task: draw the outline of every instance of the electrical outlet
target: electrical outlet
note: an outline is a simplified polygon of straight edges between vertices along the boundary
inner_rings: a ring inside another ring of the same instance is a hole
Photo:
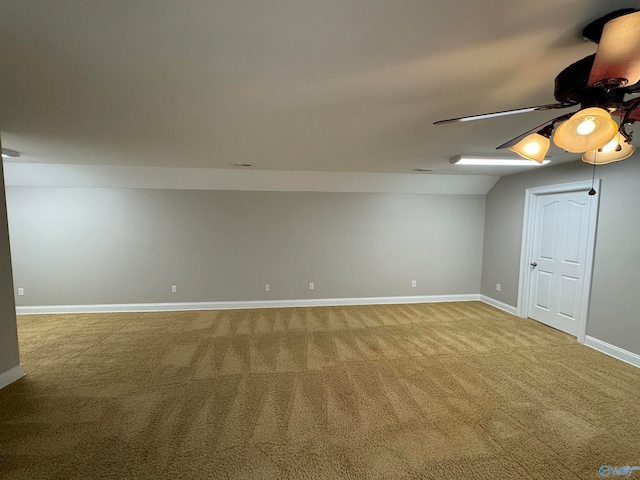
[[[177,293],[177,287],[178,286],[174,285],[171,287],[172,293]]]
[[[309,288],[310,290],[314,290],[315,286],[314,283],[309,283]]]
[[[269,284],[265,284],[265,290],[266,292],[270,291],[270,286]]]
[[[501,284],[497,283],[496,286],[496,291],[500,292],[501,290]]]
[[[23,296],[24,294],[24,288],[18,288],[18,294],[19,296]]]
[[[416,280],[412,280],[411,285],[412,289],[413,288],[417,287],[417,282]]]

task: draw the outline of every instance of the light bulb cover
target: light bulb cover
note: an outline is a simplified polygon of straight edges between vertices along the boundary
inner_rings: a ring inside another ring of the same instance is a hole
[[[607,153],[619,150],[621,149],[621,147],[616,137],[613,137],[615,138],[601,148],[597,150],[601,152]]]
[[[550,147],[550,142],[549,138],[538,133],[534,133],[527,136],[515,145],[508,149],[512,151],[524,158],[535,161],[539,163],[542,163]],[[532,144],[538,147],[537,151],[531,148]]]
[[[571,153],[581,153],[591,150],[595,150],[602,147],[611,141],[618,131],[618,126],[607,111],[598,107],[589,107],[578,112],[557,127],[553,139],[554,143],[559,147]],[[587,117],[592,117],[587,121],[593,121],[595,125],[595,129],[590,133],[586,134],[579,134],[578,127],[585,121]]]
[[[576,130],[578,134],[583,135],[587,135],[591,133],[595,130],[596,126],[595,122],[594,122],[592,117],[587,116],[581,123],[577,125]]]
[[[586,151],[582,157],[582,161],[594,165],[602,165],[626,159],[632,155],[635,150],[634,146],[626,142],[626,140],[619,132],[612,141],[616,143],[620,148],[616,148],[610,151],[592,150]]]

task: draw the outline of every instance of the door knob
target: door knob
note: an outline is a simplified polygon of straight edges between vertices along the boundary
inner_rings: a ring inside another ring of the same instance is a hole
[[[535,268],[536,266],[537,268],[537,262],[532,262],[530,265]]]

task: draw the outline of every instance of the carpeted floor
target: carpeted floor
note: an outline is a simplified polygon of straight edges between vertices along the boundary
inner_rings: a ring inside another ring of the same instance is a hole
[[[0,477],[10,479],[420,479],[545,479],[600,478],[600,466],[640,466],[640,370],[583,346],[570,337],[530,320],[518,319],[479,302],[460,303],[128,314],[20,316],[18,326],[26,377],[0,391]]]

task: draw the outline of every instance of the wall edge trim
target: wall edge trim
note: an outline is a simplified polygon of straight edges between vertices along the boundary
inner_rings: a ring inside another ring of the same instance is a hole
[[[636,367],[640,368],[640,355],[634,353],[587,335],[585,339],[584,345],[588,346],[596,350]]]
[[[0,374],[0,389],[5,387],[25,376],[25,372],[22,365],[17,365],[6,371]]]
[[[480,294],[453,294],[447,295],[376,297],[338,298],[305,299],[285,300],[245,301],[195,302],[163,303],[113,304],[78,305],[24,306],[16,306],[17,315],[44,314],[98,313],[151,312],[203,310],[218,310],[268,308],[332,306],[428,303],[467,301],[481,301]]]
[[[144,167],[105,165],[34,163],[24,161],[14,162],[4,160],[6,187],[71,187],[206,190],[310,192],[385,193],[412,194],[438,194],[485,195],[499,179],[500,175],[457,174],[419,175],[408,173],[344,172],[324,171],[274,170],[255,170],[175,167]]]
[[[497,308],[513,315],[517,317],[517,308],[513,306],[484,295],[480,295],[480,299],[481,301]]]

